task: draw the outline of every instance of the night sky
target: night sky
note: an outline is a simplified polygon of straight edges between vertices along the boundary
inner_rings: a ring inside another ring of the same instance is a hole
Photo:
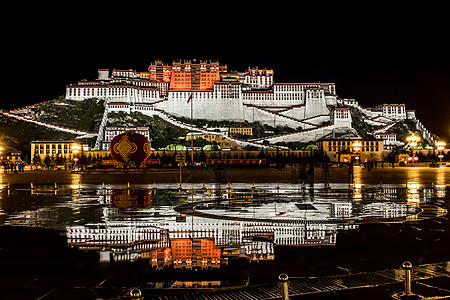
[[[211,8],[204,8],[192,2],[182,7],[172,1],[166,5],[142,7],[125,4],[97,7],[79,2],[71,5],[69,1],[64,7],[36,4],[32,7],[6,7],[2,13],[12,18],[2,18],[2,78],[1,109],[10,109],[56,98],[64,94],[66,85],[84,79],[96,79],[98,68],[146,70],[150,62],[159,59],[169,63],[176,59],[207,59],[218,60],[232,70],[245,70],[248,66],[274,69],[276,82],[335,82],[339,98],[355,98],[364,108],[386,103],[406,103],[407,109],[416,110],[416,115],[429,130],[450,142],[450,107],[447,103],[450,65],[446,16],[443,8],[418,7],[370,6],[331,7],[322,3],[316,7],[301,5],[293,7],[294,3],[263,6],[260,1],[252,4],[232,2],[210,3]]]

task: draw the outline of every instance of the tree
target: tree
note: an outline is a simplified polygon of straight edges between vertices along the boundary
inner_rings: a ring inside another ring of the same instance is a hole
[[[203,147],[208,144],[210,143],[205,139],[201,138],[197,138],[196,140],[195,138],[193,145],[194,143],[194,147]]]
[[[33,160],[33,164],[36,166],[40,166],[42,165],[42,161],[40,155],[36,153],[37,154],[34,154]]]
[[[52,158],[47,154],[44,158],[43,164],[44,162],[44,164],[47,168],[48,169],[49,169],[52,162]]]
[[[59,152],[55,159],[55,163],[56,165],[60,165],[64,164],[64,160],[60,153]]]

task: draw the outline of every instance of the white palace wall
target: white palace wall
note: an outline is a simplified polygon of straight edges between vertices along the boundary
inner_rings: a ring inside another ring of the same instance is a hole
[[[304,119],[313,117],[315,116],[329,114],[329,111],[326,105],[326,101],[325,97],[324,90],[320,89],[316,90],[307,90],[306,92],[305,107]]]
[[[73,100],[77,100],[81,101],[86,99],[95,98],[109,101],[110,102],[139,103],[152,103],[160,100],[160,93],[157,88],[141,87],[134,86],[110,85],[106,86],[100,85],[78,85],[76,86],[70,86],[66,88],[66,99]]]
[[[159,108],[170,114],[191,118],[191,103],[188,103],[189,96],[192,95],[193,119],[200,119],[242,121],[258,121],[264,124],[306,128],[305,124],[298,121],[307,118],[314,118],[320,115],[320,119],[312,123],[323,122],[323,118],[329,118],[329,112],[326,104],[334,104],[337,96],[330,94],[335,92],[334,84],[325,84],[309,83],[305,84],[291,83],[274,84],[272,89],[264,90],[243,90],[242,84],[235,82],[215,82],[213,90],[196,90],[192,91],[172,90],[161,94],[160,87],[151,82],[144,85],[138,80],[130,80],[123,84],[96,82],[81,82],[76,85],[69,85],[66,90],[66,99],[77,100],[83,100],[91,98],[105,99],[108,103],[139,104],[158,104],[165,102]],[[244,105],[259,106],[264,110],[250,109]],[[267,112],[268,109],[281,110],[280,114]],[[293,108],[288,112],[289,108]]]
[[[192,117],[195,119],[219,120],[244,121],[242,100],[238,97],[232,97],[228,98],[216,97],[214,91],[197,91],[193,92],[189,91],[170,91],[168,97],[165,110],[168,113],[177,116],[189,118],[191,117],[191,106],[192,108]],[[189,97],[192,93],[192,103],[188,101]]]
[[[292,128],[296,128],[307,129],[314,127],[313,125],[305,123],[299,120],[292,119],[292,118],[284,115],[275,113],[268,110],[257,107],[256,106],[244,105],[244,119],[249,122],[259,122],[273,127],[280,126],[287,126]]]

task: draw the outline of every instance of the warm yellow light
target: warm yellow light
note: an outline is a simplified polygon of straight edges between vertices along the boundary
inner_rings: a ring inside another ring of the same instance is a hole
[[[446,143],[442,141],[440,141],[436,143],[436,145],[438,150],[443,150],[445,145],[446,145]]]
[[[413,133],[412,135],[407,137],[406,139],[408,143],[411,147],[413,147],[417,146],[417,142],[420,141],[420,137],[417,136]]]
[[[356,142],[352,144],[353,148],[355,151],[359,151],[361,148],[361,143],[357,141]]]
[[[76,154],[77,153],[81,150],[81,146],[77,144],[75,144],[71,146],[71,148],[73,152],[74,153]]]

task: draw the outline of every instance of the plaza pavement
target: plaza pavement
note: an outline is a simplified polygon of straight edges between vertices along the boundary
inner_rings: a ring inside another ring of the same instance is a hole
[[[55,183],[64,184],[72,184],[80,182],[84,184],[99,184],[104,183],[115,184],[136,184],[171,183],[175,184],[179,182],[180,175],[178,169],[163,169],[144,172],[138,172],[134,171],[124,172],[117,171],[109,172],[82,171],[78,172],[62,171],[29,171],[21,173],[0,173],[0,184],[51,184]],[[331,168],[329,177],[325,177],[321,169],[316,167],[314,178],[302,178],[298,170],[287,167],[283,169],[269,168],[234,168],[219,170],[207,168],[182,169],[182,183],[189,183],[254,183],[309,183],[313,182],[349,183],[349,176],[347,169],[343,168]],[[450,183],[450,168],[444,166],[440,168],[420,167],[389,167],[374,169],[369,171],[361,167],[354,167],[354,179],[356,183],[365,184],[403,184],[410,182],[428,185]]]

